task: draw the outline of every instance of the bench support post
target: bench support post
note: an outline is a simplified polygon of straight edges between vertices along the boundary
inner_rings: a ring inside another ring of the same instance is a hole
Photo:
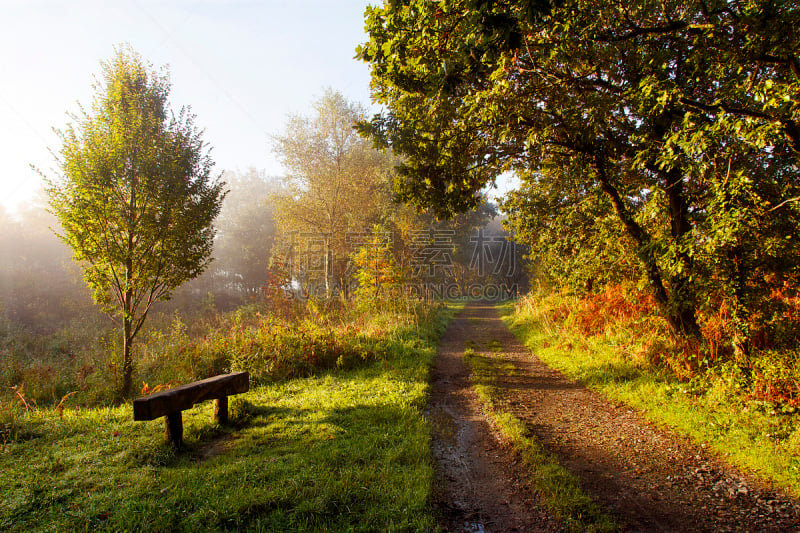
[[[227,396],[216,399],[214,399],[213,404],[213,420],[222,425],[226,425],[228,422],[228,400]]]
[[[166,415],[164,419],[165,421],[165,432],[167,443],[170,443],[177,447],[181,446],[183,434],[182,417],[182,411],[178,411]]]

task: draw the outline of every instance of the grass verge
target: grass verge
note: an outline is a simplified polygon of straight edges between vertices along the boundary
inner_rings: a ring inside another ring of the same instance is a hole
[[[231,399],[231,427],[221,427],[211,423],[209,402],[184,412],[185,449],[177,452],[163,443],[163,421],[133,423],[130,403],[119,407],[69,409],[41,408],[16,416],[0,447],[0,531],[132,530],[137,531],[399,531],[436,529],[430,501],[433,474],[430,456],[430,430],[422,414],[428,396],[428,375],[437,340],[450,313],[445,310],[425,325],[384,331],[385,356],[355,370],[335,369],[310,377],[265,384]]]
[[[531,469],[534,476],[534,484],[541,495],[545,504],[567,523],[571,530],[585,532],[616,531],[618,527],[613,520],[594,499],[583,491],[579,479],[562,467],[552,455],[546,451],[536,437],[529,432],[522,421],[502,410],[494,400],[497,394],[493,383],[499,374],[509,375],[515,371],[513,365],[497,356],[487,357],[477,355],[472,347],[465,350],[465,359],[470,368],[475,389],[483,404],[488,415],[498,427]]]
[[[624,328],[608,328],[600,334],[587,337],[572,330],[568,321],[558,323],[552,320],[553,311],[564,306],[556,301],[543,301],[537,306],[528,305],[515,313],[512,303],[501,306],[500,312],[508,326],[543,361],[575,381],[613,400],[629,405],[656,424],[669,426],[703,444],[724,460],[778,486],[794,497],[800,497],[800,416],[796,408],[747,399],[737,388],[736,369],[731,366],[689,381],[683,381],[666,369],[652,366],[635,354],[640,351],[632,334]]]

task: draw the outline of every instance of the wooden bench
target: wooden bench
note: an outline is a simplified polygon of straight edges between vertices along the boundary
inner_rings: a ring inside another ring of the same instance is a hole
[[[152,420],[165,416],[165,430],[167,441],[177,446],[181,445],[183,436],[182,411],[190,408],[196,404],[209,399],[214,399],[213,414],[213,420],[225,425],[228,421],[228,396],[249,391],[249,376],[247,372],[239,372],[231,374],[220,375],[155,393],[135,399],[133,403],[134,421]]]

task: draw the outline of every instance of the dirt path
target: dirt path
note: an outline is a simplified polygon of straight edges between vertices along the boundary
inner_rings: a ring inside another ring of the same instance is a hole
[[[502,394],[502,408],[525,422],[528,427],[558,459],[563,466],[581,478],[585,490],[595,496],[627,531],[714,531],[800,531],[800,505],[714,459],[703,447],[652,425],[627,408],[616,405],[574,383],[542,363],[524,347],[504,325],[491,304],[470,304],[453,322],[442,339],[433,375],[433,389],[428,414],[434,426],[434,453],[437,465],[436,504],[446,531],[562,531],[566,528],[542,506],[528,481],[530,473],[489,424],[469,383],[469,372],[461,357],[469,343],[480,356],[501,357],[515,366],[515,372],[496,383]]]

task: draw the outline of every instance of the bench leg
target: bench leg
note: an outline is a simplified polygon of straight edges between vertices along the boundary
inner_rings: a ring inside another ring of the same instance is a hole
[[[177,411],[179,412],[171,413],[165,416],[165,433],[167,442],[172,444],[177,447],[181,446],[183,433],[182,418],[182,411]]]
[[[221,397],[223,398],[214,399],[213,404],[213,420],[222,425],[226,425],[228,422],[228,397]]]

